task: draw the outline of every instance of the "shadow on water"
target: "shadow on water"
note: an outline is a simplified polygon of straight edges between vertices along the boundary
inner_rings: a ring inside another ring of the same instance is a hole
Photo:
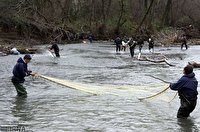
[[[31,113],[31,110],[29,108],[29,103],[27,101],[27,97],[23,97],[17,96],[14,98],[13,107],[11,108],[12,114],[15,118],[16,117],[21,118],[18,120],[24,121],[28,121],[32,119],[33,117]]]
[[[195,122],[194,119],[190,118],[186,119],[177,119],[177,123],[180,127],[180,131],[185,132],[199,132],[200,130],[194,122]]]

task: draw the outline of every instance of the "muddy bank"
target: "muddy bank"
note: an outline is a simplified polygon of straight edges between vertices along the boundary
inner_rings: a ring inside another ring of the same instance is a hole
[[[66,39],[62,40],[62,37],[64,36],[60,36],[53,40],[51,39],[47,40],[47,39],[36,38],[26,35],[21,35],[17,32],[13,30],[8,32],[6,32],[1,29],[0,32],[0,51],[1,55],[6,55],[10,54],[10,50],[13,48],[17,48],[20,52],[22,54],[27,54],[25,53],[32,54],[38,53],[42,52],[42,49],[36,48],[34,48],[38,45],[49,44],[54,41],[55,41],[61,44],[74,43],[80,43],[89,42],[88,38],[86,34],[81,37],[82,38],[77,38],[75,42],[75,40],[72,40],[66,41]],[[155,41],[154,43],[156,47],[157,46],[167,47],[174,46],[180,46],[182,43],[181,37],[183,34],[184,33],[180,33],[176,30],[171,30],[167,32],[158,32],[157,34],[151,35]],[[187,39],[187,44],[190,45],[200,45],[200,38],[191,38]],[[113,41],[113,38],[109,38],[111,39],[105,40],[108,41]],[[93,40],[97,41],[99,40],[95,39]],[[121,36],[122,38],[124,37],[122,36]]]
[[[0,51],[1,55],[6,55],[11,54],[11,50],[12,48],[16,48],[19,52],[20,51],[21,54],[27,54],[25,53],[33,54],[41,52],[41,50],[40,49],[36,49],[35,46],[40,45],[41,45],[41,42],[36,40],[28,40],[30,41],[22,40],[12,40],[4,39],[0,38]]]

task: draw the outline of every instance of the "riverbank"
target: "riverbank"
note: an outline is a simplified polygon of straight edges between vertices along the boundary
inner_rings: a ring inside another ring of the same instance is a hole
[[[28,53],[32,54],[42,52],[40,51],[42,50],[38,49],[33,48],[38,45],[41,45],[51,43],[40,39],[32,38],[33,39],[23,37],[14,32],[7,32],[9,33],[0,32],[0,51],[1,55],[6,55],[10,54],[10,50],[13,48],[17,48],[18,49],[23,53]],[[165,33],[165,34],[160,32],[154,35],[153,35],[155,46],[169,47],[172,46],[180,46],[182,42],[181,41],[178,36],[172,35],[176,33]],[[90,41],[86,39],[80,39],[76,41],[70,41],[72,42],[66,41],[68,42],[60,40],[58,43],[62,44],[75,43],[86,43]],[[200,45],[200,39],[198,38],[190,38],[187,43],[190,45]],[[111,40],[97,40],[94,42],[98,42],[102,41],[107,42],[113,42],[113,39],[109,39]]]

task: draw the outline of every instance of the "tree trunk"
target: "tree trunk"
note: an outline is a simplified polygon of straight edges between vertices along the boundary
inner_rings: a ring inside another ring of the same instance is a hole
[[[124,10],[124,5],[125,7],[124,0],[120,0],[120,8],[121,6],[120,10],[120,14],[118,19],[117,24],[115,31],[115,34],[118,35],[120,34],[120,26],[122,26],[126,21],[126,19],[122,21],[122,17],[123,17],[125,11]]]
[[[153,5],[154,1],[155,0],[151,0],[151,2],[142,20],[138,27],[136,29],[136,33],[137,33],[143,24],[145,20],[147,17],[147,16],[149,13]]]
[[[168,0],[166,5],[165,10],[162,17],[161,23],[161,27],[165,26],[166,24],[167,26],[171,24],[171,16],[170,18],[171,13],[170,13],[172,9],[171,6],[172,8],[172,0]]]

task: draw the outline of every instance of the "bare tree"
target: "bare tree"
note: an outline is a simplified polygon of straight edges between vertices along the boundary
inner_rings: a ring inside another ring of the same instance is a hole
[[[161,24],[162,25],[170,25],[171,23],[171,16],[170,18],[172,7],[172,0],[168,0],[166,5],[165,10],[162,17]]]

